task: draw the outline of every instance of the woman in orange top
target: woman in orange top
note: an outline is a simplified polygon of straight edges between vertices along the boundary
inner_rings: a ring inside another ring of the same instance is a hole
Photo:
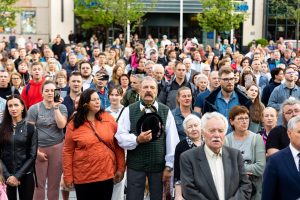
[[[110,200],[112,195],[113,184],[120,182],[123,178],[125,167],[125,159],[124,150],[118,146],[118,144],[114,136],[117,130],[117,125],[113,117],[102,110],[100,99],[96,91],[91,89],[87,89],[81,94],[77,111],[73,119],[69,124],[67,128],[63,153],[63,160],[64,180],[67,187],[74,185],[75,186],[76,194],[78,200],[100,198],[104,200]]]

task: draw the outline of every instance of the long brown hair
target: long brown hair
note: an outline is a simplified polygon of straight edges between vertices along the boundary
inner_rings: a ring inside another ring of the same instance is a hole
[[[8,110],[8,101],[9,101],[15,98],[19,100],[22,106],[23,104],[24,108],[22,112],[22,119],[26,118],[27,113],[25,104],[20,95],[17,95],[13,94],[15,95],[10,95],[7,99],[5,109],[3,116],[3,120],[0,127],[0,147],[3,147],[5,143],[9,140],[13,132],[12,119],[12,118]]]
[[[250,85],[246,88],[247,92],[249,88],[250,89],[253,85],[254,86],[258,89],[258,94],[256,98],[255,97],[254,101],[249,110],[250,112],[250,117],[253,122],[257,123],[261,123],[262,121],[262,119],[264,107],[262,103],[259,98],[260,97],[259,88],[256,84],[252,84]]]

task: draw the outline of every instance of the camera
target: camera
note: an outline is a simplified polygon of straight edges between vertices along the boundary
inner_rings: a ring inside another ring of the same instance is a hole
[[[55,89],[54,94],[54,102],[59,102],[60,100],[60,89]]]

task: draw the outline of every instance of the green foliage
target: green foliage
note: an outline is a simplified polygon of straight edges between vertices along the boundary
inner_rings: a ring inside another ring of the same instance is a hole
[[[269,6],[272,13],[276,15],[274,17],[278,19],[285,19],[292,20],[296,22],[295,32],[296,40],[297,40],[296,45],[296,49],[298,49],[299,32],[300,14],[300,0],[270,0]],[[297,57],[299,52],[297,50]]]
[[[267,40],[263,38],[255,40],[256,45],[261,45],[262,47],[266,47],[268,44],[268,40]],[[248,47],[250,48],[252,46],[253,42],[254,41],[252,41],[248,43]]]
[[[156,0],[151,1],[153,5],[149,5],[148,4],[146,8],[142,0],[75,0],[75,14],[83,19],[82,27],[86,29],[92,28],[96,27],[100,25],[107,27],[114,23],[119,25],[123,27],[125,31],[127,25],[128,19],[133,27],[137,21],[138,22],[144,16],[147,11],[152,8],[156,1]]]
[[[15,22],[16,15],[21,9],[14,6],[13,5],[19,0],[0,0],[0,27],[7,28],[14,28],[12,27],[16,26],[16,20]]]
[[[293,20],[300,20],[300,7],[299,9],[300,0],[270,0],[269,5],[270,9],[273,14],[275,14],[275,18],[281,19],[285,19],[287,18]]]
[[[240,24],[245,21],[248,15],[247,13],[235,13],[234,10],[234,3],[230,0],[200,0],[200,4],[202,2],[203,12],[198,14],[197,17],[199,24],[204,30],[204,31],[208,32],[216,30],[217,34],[218,33],[231,30],[232,28],[235,29],[239,28]]]

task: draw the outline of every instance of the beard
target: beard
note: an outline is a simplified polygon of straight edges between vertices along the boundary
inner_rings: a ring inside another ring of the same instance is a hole
[[[229,93],[234,91],[234,86],[232,86],[232,90],[230,87],[230,89],[225,86],[224,88],[222,85],[222,89],[226,92]]]

